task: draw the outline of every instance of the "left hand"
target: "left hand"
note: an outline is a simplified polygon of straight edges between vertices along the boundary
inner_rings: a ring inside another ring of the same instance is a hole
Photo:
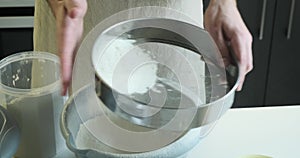
[[[215,41],[217,45],[220,50],[225,64],[229,64],[233,59],[229,58],[231,57],[230,52],[228,47],[228,43],[230,43],[235,57],[236,57],[237,61],[240,65],[240,81],[238,86],[237,91],[241,91],[245,78],[246,74],[253,69],[252,46],[252,36],[244,23],[240,14],[237,7],[236,0],[210,0],[210,4],[206,10],[204,17],[204,22],[205,28],[211,35]]]
[[[73,64],[74,57],[81,40],[83,29],[84,16],[85,16],[87,9],[87,0],[48,0],[51,7],[53,13],[56,19],[56,37],[58,49],[58,53],[60,56],[61,63],[62,85],[62,95],[65,95],[70,84],[71,80]]]

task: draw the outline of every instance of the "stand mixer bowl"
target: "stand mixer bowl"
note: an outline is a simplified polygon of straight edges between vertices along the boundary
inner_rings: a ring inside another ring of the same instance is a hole
[[[179,139],[160,149],[146,152],[131,152],[118,149],[110,146],[106,144],[97,138],[90,129],[89,122],[96,120],[96,121],[100,121],[106,116],[100,110],[96,110],[92,103],[98,98],[95,95],[93,86],[86,86],[79,91],[73,94],[68,100],[66,104],[62,113],[61,123],[62,131],[67,143],[68,148],[75,153],[78,158],[147,158],[184,158],[187,154],[203,137],[204,132],[208,132],[212,125],[200,128],[196,128],[189,131],[180,138]],[[113,121],[115,121],[124,128],[127,128],[131,130],[134,129],[138,131],[146,131],[150,129],[135,125],[125,120],[120,121],[118,118]],[[84,117],[80,112],[81,113],[85,113]],[[95,122],[92,126],[97,125]],[[109,134],[105,136],[110,137]]]

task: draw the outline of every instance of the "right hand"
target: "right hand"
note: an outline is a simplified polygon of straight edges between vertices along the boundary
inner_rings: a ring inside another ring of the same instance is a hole
[[[240,67],[240,74],[239,78],[240,78],[239,84],[237,88],[237,92],[241,90],[246,76],[253,68],[252,45],[252,36],[245,24],[238,10],[236,0],[210,0],[210,3],[205,13],[205,27],[212,36],[221,52],[223,59],[225,64],[228,64],[232,62],[231,56],[229,53],[228,43],[230,43],[234,54]]]
[[[49,3],[56,19],[56,32],[58,52],[61,62],[62,90],[62,95],[65,95],[70,84],[72,73],[73,64],[75,52],[76,52],[79,45],[80,44],[83,31],[83,19],[86,13],[87,9],[87,0],[48,0]]]

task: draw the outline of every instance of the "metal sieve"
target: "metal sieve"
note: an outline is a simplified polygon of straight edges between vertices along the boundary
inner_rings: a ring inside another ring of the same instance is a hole
[[[92,57],[93,68],[96,73],[96,86],[95,90],[100,100],[114,114],[134,124],[156,129],[163,127],[170,130],[178,131],[182,131],[203,126],[216,121],[231,107],[238,81],[238,66],[236,62],[229,65],[224,65],[221,55],[209,33],[197,26],[177,20],[157,18],[147,19],[138,19],[121,22],[109,27],[98,35],[93,44]]]

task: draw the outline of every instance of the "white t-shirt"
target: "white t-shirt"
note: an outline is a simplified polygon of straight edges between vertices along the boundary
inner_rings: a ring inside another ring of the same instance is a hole
[[[93,27],[106,18],[121,11],[128,10],[126,9],[132,8],[150,6],[157,6],[162,7],[169,8],[192,19],[196,24],[203,28],[203,11],[202,0],[87,0],[88,4],[88,10],[85,17],[84,22],[84,29],[83,38]],[[56,44],[55,23],[55,19],[48,4],[46,0],[36,0],[35,9],[34,41],[34,51],[44,51],[53,53],[57,53]],[[148,9],[138,9],[140,10],[134,13],[139,16],[143,15],[146,17],[155,17],[159,16],[164,17],[169,17],[176,18],[177,14],[175,15],[169,15],[173,13],[162,11],[158,11],[159,9],[150,10]]]

